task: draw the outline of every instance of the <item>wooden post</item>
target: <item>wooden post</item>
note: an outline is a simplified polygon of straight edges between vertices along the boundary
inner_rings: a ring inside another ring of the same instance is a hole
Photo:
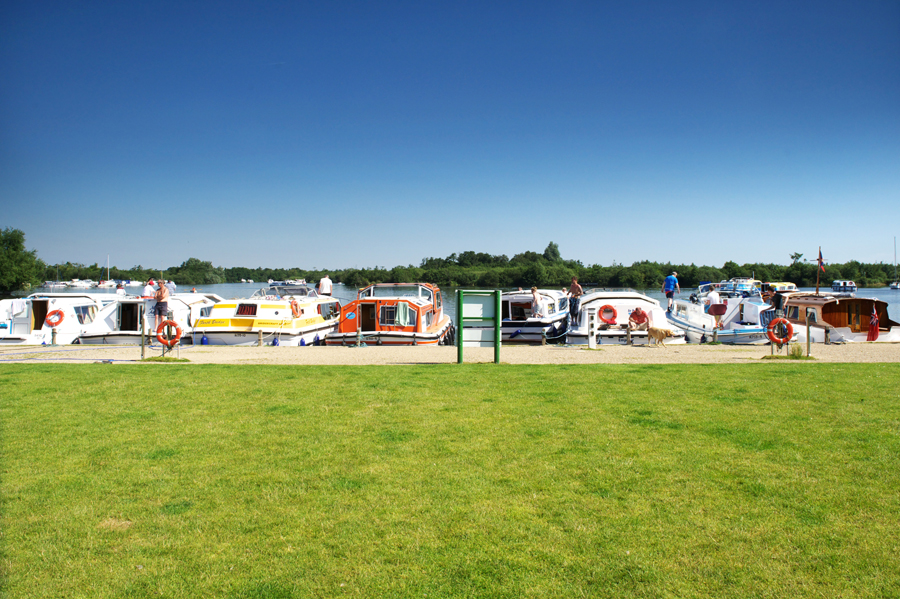
[[[630,346],[633,345],[633,340],[631,330],[629,325],[626,331],[626,344]],[[648,337],[648,346],[649,344],[649,335]]]
[[[811,329],[810,320],[810,312],[811,308],[806,308],[806,321],[807,343],[807,357],[811,356],[810,355],[811,333],[810,327]]]
[[[258,347],[262,347],[263,345],[263,334],[262,330],[259,330],[258,333]]]
[[[51,345],[56,347],[57,343],[57,329],[56,327],[52,327],[51,332]]]

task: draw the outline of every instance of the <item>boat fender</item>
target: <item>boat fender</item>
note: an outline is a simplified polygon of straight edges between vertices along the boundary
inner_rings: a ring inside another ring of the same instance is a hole
[[[300,310],[298,304],[296,300],[292,300],[290,304],[292,312],[294,318],[298,318],[300,315]]]
[[[57,327],[63,322],[64,318],[64,313],[60,310],[53,310],[46,316],[45,321],[46,325],[52,327]]]
[[[784,345],[790,341],[793,336],[793,328],[790,322],[784,318],[776,318],[770,322],[767,328],[767,335],[770,341],[778,345]],[[780,328],[784,332],[784,336],[780,337],[775,333],[776,328]]]
[[[518,336],[522,332],[521,329],[518,329],[510,335],[510,339],[512,339]]]
[[[204,334],[201,338],[201,345],[209,345],[209,341],[208,337]]]
[[[617,311],[613,306],[609,305],[603,305],[598,311],[598,315],[603,322],[609,325],[615,324],[617,316]],[[607,312],[611,312],[612,314],[611,318],[607,318],[603,315]]]
[[[276,347],[280,345],[280,342],[278,338],[276,336],[274,339],[273,337],[272,346],[275,347]],[[303,341],[301,339],[301,345],[303,345]]]
[[[166,320],[161,323],[157,329],[157,340],[162,344],[170,348],[174,347],[181,339],[183,332],[180,326],[175,322],[171,320]],[[175,336],[170,339],[166,338],[165,333],[166,328],[170,326],[175,328]]]
[[[318,334],[317,334],[314,339],[313,344],[315,346],[319,346],[320,344],[320,338]]]
[[[301,338],[299,345],[302,347],[306,346],[306,344],[305,340]],[[276,340],[277,342],[277,339]]]

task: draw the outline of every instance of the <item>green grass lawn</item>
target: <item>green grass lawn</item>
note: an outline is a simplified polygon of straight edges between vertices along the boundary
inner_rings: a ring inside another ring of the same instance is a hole
[[[0,597],[193,597],[264,598],[337,597],[899,597],[900,586],[900,365],[767,362],[737,366],[514,366],[493,364],[369,367],[142,365],[6,365],[0,368]]]

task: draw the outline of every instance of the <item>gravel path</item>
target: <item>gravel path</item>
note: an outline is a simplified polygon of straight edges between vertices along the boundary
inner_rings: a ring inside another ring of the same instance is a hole
[[[457,347],[261,347],[185,346],[170,354],[200,364],[279,364],[302,365],[375,365],[456,363]],[[726,346],[684,345],[661,348],[641,346],[606,346],[596,350],[571,346],[531,346],[511,345],[501,348],[500,359],[502,363],[517,364],[604,364],[745,363],[758,360],[772,352],[769,346]],[[0,362],[35,363],[87,363],[109,361],[126,364],[140,362],[141,347],[82,346],[42,347],[0,347]],[[858,343],[841,345],[813,345],[811,353],[818,362],[900,362],[900,344],[876,343]],[[494,350],[490,348],[464,348],[464,361],[468,363],[493,362]],[[158,345],[146,351],[148,357],[161,355]]]

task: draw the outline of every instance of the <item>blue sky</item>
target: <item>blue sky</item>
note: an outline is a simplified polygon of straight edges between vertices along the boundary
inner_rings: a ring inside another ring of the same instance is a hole
[[[328,268],[404,265],[467,250],[510,255],[557,242],[563,255],[592,265],[650,260],[720,265],[726,261],[787,263],[793,251],[812,258],[820,244],[827,260],[893,261],[893,236],[900,234],[900,2],[882,2],[283,2],[50,2],[9,0],[0,5],[0,227],[19,227],[44,261],[110,262],[118,266],[168,267],[194,256],[221,266]]]

